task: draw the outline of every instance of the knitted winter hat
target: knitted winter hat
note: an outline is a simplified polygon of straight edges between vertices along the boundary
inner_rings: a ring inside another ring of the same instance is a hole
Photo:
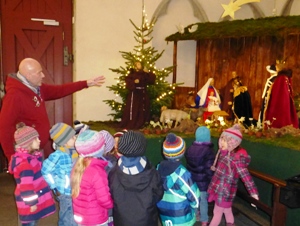
[[[78,153],[81,157],[89,157],[87,156],[96,157],[102,157],[102,156],[104,152],[105,144],[105,140],[104,138],[99,132],[91,130],[87,130],[80,132],[77,138],[75,143],[75,147]]]
[[[240,131],[240,126],[237,124],[234,125],[234,126],[223,131],[220,137],[221,138],[224,138],[227,142],[229,152],[233,150],[241,144],[242,140],[242,133]],[[219,147],[220,145],[220,139],[219,140]]]
[[[126,132],[121,136],[120,137],[118,145],[118,149],[121,154],[127,157],[132,157],[143,156],[146,150],[147,141],[143,134],[141,132],[135,131],[129,131],[127,132]]]
[[[114,145],[114,138],[109,132],[105,130],[101,130],[99,133],[102,135],[105,141],[104,153],[108,153],[109,152],[113,149]]]
[[[90,129],[89,128],[89,126],[80,122],[81,121],[75,120],[74,123],[74,130],[75,128],[76,135],[82,130]]]
[[[62,146],[66,144],[75,134],[75,130],[70,126],[64,123],[56,123],[50,130],[50,136],[54,143],[60,146]]]
[[[185,141],[180,137],[172,133],[169,133],[166,137],[165,141],[163,143],[163,155],[164,155],[166,159],[173,160],[179,159],[183,157],[185,152],[186,146]]]
[[[33,128],[25,125],[23,122],[16,124],[16,129],[17,129],[14,134],[14,138],[17,146],[23,147],[26,148],[39,136],[38,132]]]
[[[198,127],[195,133],[195,138],[197,142],[209,142],[211,141],[211,137],[210,130],[205,126],[200,126],[202,127]]]

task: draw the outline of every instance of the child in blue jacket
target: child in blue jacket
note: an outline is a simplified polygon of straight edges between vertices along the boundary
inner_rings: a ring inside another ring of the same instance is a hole
[[[183,226],[193,226],[196,221],[195,209],[199,207],[200,192],[196,184],[192,180],[190,172],[181,164],[180,160],[184,155],[186,147],[185,142],[182,138],[170,132],[163,143],[163,154],[166,159],[161,162],[158,166],[157,169],[162,179],[164,191],[164,195],[161,201],[157,203],[160,215],[160,218],[163,226],[173,225],[174,226],[178,225]]]
[[[48,158],[44,160],[42,167],[42,173],[45,179],[50,187],[53,191],[59,204],[59,217],[58,226],[77,226],[77,224],[74,220],[71,195],[70,176],[73,165],[76,159],[77,161],[78,154],[75,149],[75,144],[76,138],[74,129],[68,125],[64,123],[56,123],[50,130],[50,136],[53,141],[53,146],[55,147],[56,151],[50,154]]]

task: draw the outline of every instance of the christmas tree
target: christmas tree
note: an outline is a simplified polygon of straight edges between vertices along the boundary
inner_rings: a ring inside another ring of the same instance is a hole
[[[151,34],[153,32],[154,20],[148,23],[146,17],[145,10],[143,4],[142,23],[141,28],[135,25],[131,19],[130,22],[135,27],[134,36],[137,43],[132,52],[128,52],[120,51],[122,57],[126,60],[125,67],[122,66],[116,69],[109,69],[118,74],[117,83],[111,86],[108,86],[109,90],[114,92],[117,98],[109,100],[104,100],[104,102],[108,104],[115,113],[109,114],[116,120],[122,118],[122,110],[125,104],[128,92],[126,88],[125,78],[129,73],[131,68],[134,68],[135,62],[139,61],[148,71],[153,72],[156,76],[155,84],[147,86],[147,91],[150,97],[151,109],[151,116],[154,118],[160,115],[161,106],[171,107],[175,92],[175,88],[180,84],[171,84],[166,81],[167,76],[173,71],[173,66],[161,69],[156,69],[155,63],[162,55],[164,51],[160,52],[160,53],[151,46],[152,39]]]

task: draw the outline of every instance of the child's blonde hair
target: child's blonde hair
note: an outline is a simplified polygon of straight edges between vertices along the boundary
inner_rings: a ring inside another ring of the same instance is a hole
[[[80,186],[83,174],[85,170],[89,165],[92,157],[79,157],[76,163],[73,168],[71,179],[72,194],[72,198],[76,198],[79,194],[80,190]]]

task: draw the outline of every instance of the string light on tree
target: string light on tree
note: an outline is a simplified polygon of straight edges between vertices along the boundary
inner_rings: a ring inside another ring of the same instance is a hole
[[[173,66],[163,68],[160,70],[156,68],[155,63],[162,55],[164,51],[159,52],[151,46],[153,28],[156,22],[151,20],[148,24],[144,2],[143,1],[142,12],[142,21],[141,26],[136,26],[131,19],[130,21],[136,30],[133,31],[134,37],[137,43],[132,52],[119,51],[125,60],[125,66],[120,66],[119,68],[110,70],[118,74],[117,83],[108,87],[110,91],[113,91],[116,95],[118,92],[118,97],[113,100],[104,100],[104,102],[108,104],[114,112],[110,114],[116,120],[120,119],[122,115],[122,110],[125,105],[126,99],[128,92],[126,88],[125,78],[130,73],[129,68],[134,68],[134,63],[139,60],[145,68],[156,75],[155,85],[147,86],[147,91],[149,95],[151,104],[151,115],[160,115],[160,110],[162,106],[171,107],[172,102],[174,97],[175,87],[180,84],[170,84],[165,80],[173,70]]]

